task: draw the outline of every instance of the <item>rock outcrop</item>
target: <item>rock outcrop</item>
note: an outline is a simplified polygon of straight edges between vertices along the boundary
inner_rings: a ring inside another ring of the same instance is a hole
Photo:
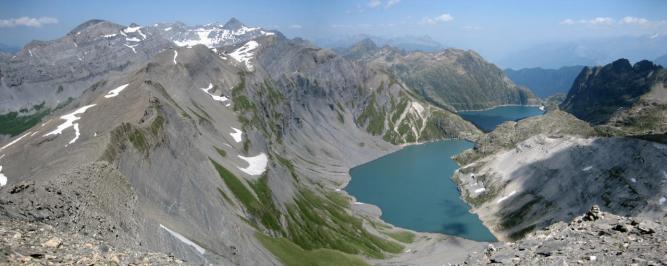
[[[517,242],[498,245],[490,245],[484,253],[470,255],[464,264],[471,265],[574,265],[578,264],[605,265],[667,265],[667,226],[663,218],[653,219],[642,217],[624,217],[592,209],[586,214],[578,217],[568,222],[559,222],[544,229],[529,234]]]
[[[616,128],[632,126],[635,131],[641,128],[645,131],[659,131],[665,129],[664,113],[667,91],[665,84],[667,80],[667,72],[662,67],[645,60],[631,65],[627,59],[620,59],[606,66],[594,67],[585,67],[576,79],[566,98],[560,106],[564,110],[573,114],[577,117],[594,125],[608,125]]]

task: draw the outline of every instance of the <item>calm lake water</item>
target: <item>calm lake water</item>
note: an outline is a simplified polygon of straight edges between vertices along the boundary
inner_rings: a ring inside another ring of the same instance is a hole
[[[471,122],[485,132],[490,132],[498,125],[506,121],[516,121],[531,116],[542,115],[544,112],[537,107],[525,106],[503,106],[481,111],[467,111],[458,113],[461,117]]]
[[[435,232],[458,236],[472,240],[492,242],[496,240],[475,214],[469,212],[469,207],[459,196],[457,185],[452,181],[451,176],[458,166],[450,157],[472,147],[473,143],[461,140],[446,140],[426,144],[410,146],[366,164],[351,169],[350,173],[352,178],[345,190],[362,202],[377,205],[383,210],[382,219],[394,225],[422,232]]]

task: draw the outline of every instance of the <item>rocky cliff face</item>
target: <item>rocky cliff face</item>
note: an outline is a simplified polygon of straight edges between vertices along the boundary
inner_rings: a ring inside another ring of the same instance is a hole
[[[645,60],[631,65],[627,59],[620,59],[603,67],[584,68],[576,79],[565,100],[560,106],[563,110],[570,112],[581,119],[595,125],[622,123],[654,123],[644,127],[649,128],[662,127],[661,122],[649,121],[648,112],[642,112],[643,106],[633,111],[633,106],[640,105],[648,107],[664,101],[665,82],[667,78],[667,74],[663,68]],[[642,97],[652,91],[655,97]],[[616,120],[624,116],[630,116],[621,122]],[[662,112],[660,107],[655,111]]]

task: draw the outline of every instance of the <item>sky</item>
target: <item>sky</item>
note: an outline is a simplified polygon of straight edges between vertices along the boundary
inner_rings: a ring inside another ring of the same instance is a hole
[[[50,40],[62,36],[78,25],[90,19],[103,19],[126,25],[134,22],[141,25],[148,25],[158,22],[180,21],[190,25],[224,22],[234,16],[249,26],[259,26],[278,30],[290,37],[301,37],[312,40],[320,38],[336,38],[358,34],[367,34],[386,37],[427,35],[448,47],[476,50],[486,57],[498,58],[515,49],[545,43],[609,37],[651,35],[667,35],[667,1],[655,0],[564,0],[554,1],[532,0],[488,0],[484,1],[462,0],[296,0],[286,1],[272,0],[200,1],[193,0],[183,1],[168,0],[164,1],[128,0],[112,1],[88,0],[54,0],[46,1],[26,0],[16,1],[0,0],[0,42],[12,46],[22,46],[32,40]]]

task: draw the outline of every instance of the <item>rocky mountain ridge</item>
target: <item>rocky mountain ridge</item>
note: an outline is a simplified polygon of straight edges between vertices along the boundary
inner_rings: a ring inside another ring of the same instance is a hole
[[[409,255],[400,252],[411,246],[448,246],[452,240],[468,248],[479,248],[479,243],[456,238],[433,239],[384,224],[377,215],[361,215],[368,210],[351,204],[352,199],[339,189],[349,180],[349,168],[400,148],[394,144],[412,143],[449,137],[475,138],[480,132],[467,121],[414,95],[408,87],[383,72],[367,68],[325,49],[320,49],[300,40],[290,40],[279,34],[262,34],[246,41],[216,48],[198,44],[180,47],[172,42],[143,63],[136,63],[120,72],[98,76],[94,84],[83,89],[81,95],[51,112],[24,132],[4,142],[0,150],[0,170],[5,181],[0,188],[0,213],[3,217],[34,223],[44,223],[66,232],[91,235],[112,245],[141,248],[153,252],[169,253],[190,263],[257,265],[291,264],[293,257],[318,260],[322,254],[333,263],[364,264],[369,260],[399,259]],[[99,34],[111,35],[112,43],[124,46],[132,54],[134,49],[121,45],[139,38],[135,49],[139,55],[151,39],[169,42],[149,27],[119,26],[91,20],[54,43],[58,45],[78,36],[90,36],[94,47],[101,44]],[[412,235],[409,240],[397,236]]]

